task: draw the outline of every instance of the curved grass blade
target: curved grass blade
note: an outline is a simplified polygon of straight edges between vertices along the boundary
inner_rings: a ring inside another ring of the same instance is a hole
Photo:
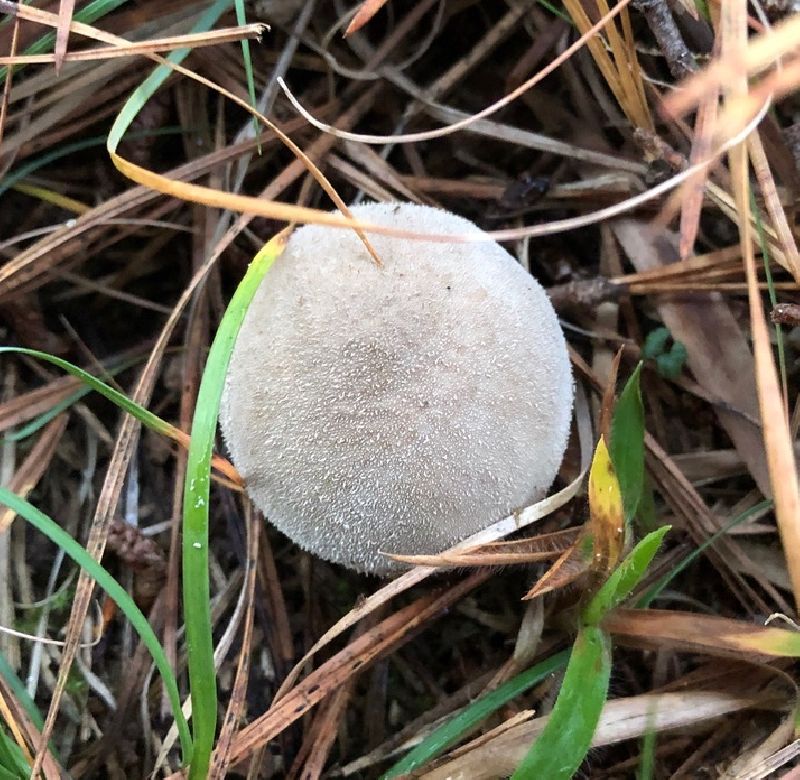
[[[466,732],[492,714],[509,701],[527,690],[565,665],[569,656],[569,651],[563,651],[531,667],[484,696],[477,699],[456,716],[435,730],[383,775],[380,780],[386,780],[405,775],[422,766],[437,756],[453,744]]]
[[[91,387],[86,386],[77,390],[66,398],[24,425],[0,436],[0,441],[16,442],[21,441],[34,434],[62,412],[71,407],[91,391]],[[106,367],[106,373],[110,376],[114,376],[124,370],[136,364],[137,360],[130,359],[111,367]]]
[[[606,701],[611,665],[611,643],[608,635],[600,627],[584,626],[580,631],[572,649],[562,686],[552,712],[542,732],[512,776],[512,780],[570,780],[587,754],[603,707]]]
[[[146,427],[173,440],[187,449],[189,445],[189,435],[133,401],[122,393],[111,387],[94,376],[67,361],[45,352],[19,347],[0,347],[0,354],[7,353],[23,354],[43,360],[62,369],[69,374],[77,378],[141,422]],[[241,485],[241,478],[232,466],[222,458],[216,457],[215,466],[223,476],[236,485]],[[32,432],[28,429],[27,436]]]
[[[82,369],[63,359],[45,352],[28,348],[7,346],[0,348],[0,354],[9,353],[20,354],[43,360],[63,370],[67,373],[79,379],[91,388],[133,416],[149,429],[172,438],[176,438],[176,428],[153,413],[133,401],[123,394]]]
[[[231,353],[247,309],[264,276],[282,251],[288,232],[284,231],[274,238],[257,254],[233,296],[214,338],[202,377],[192,424],[184,491],[183,532],[183,582],[184,616],[188,650],[188,666],[191,691],[194,752],[189,774],[190,780],[199,780],[206,777],[214,741],[217,718],[216,672],[214,667],[208,569],[208,518],[211,458],[215,438],[219,406]]]
[[[109,152],[113,157],[123,136],[144,105],[164,82],[172,72],[166,65],[159,65],[150,74],[133,92],[117,115],[108,135],[106,144]],[[216,0],[202,15],[191,29],[193,33],[208,31],[226,10],[230,7],[234,0]],[[180,63],[189,55],[190,49],[180,49],[172,52],[166,58],[169,62]]]
[[[157,433],[162,433],[166,436],[170,436],[170,431],[174,430],[174,426],[133,401],[127,396],[81,368],[55,355],[26,347],[0,347],[0,355],[7,353],[12,353],[16,355],[25,355],[43,360],[77,378],[104,397],[135,417],[139,422]]]
[[[179,734],[184,762],[191,759],[192,743],[187,722],[182,713],[180,696],[175,678],[165,653],[147,619],[121,585],[99,564],[95,561],[81,545],[49,517],[25,500],[4,488],[0,488],[0,503],[6,505],[51,540],[90,575],[107,593],[125,615],[148,649],[160,674],[172,708]]]

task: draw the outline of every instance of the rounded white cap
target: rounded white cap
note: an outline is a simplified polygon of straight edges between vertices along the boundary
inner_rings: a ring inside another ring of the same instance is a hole
[[[398,567],[380,553],[435,554],[545,495],[559,469],[568,435],[574,395],[565,339],[543,288],[496,242],[438,243],[369,235],[384,265],[378,269],[353,231],[314,225],[299,228],[263,281],[247,313],[231,358],[221,411],[222,429],[234,463],[246,481],[248,493],[267,518],[299,545],[321,557],[363,571],[384,573]],[[480,230],[468,220],[438,209],[403,203],[359,206],[351,210],[362,221],[430,234],[474,234]]]

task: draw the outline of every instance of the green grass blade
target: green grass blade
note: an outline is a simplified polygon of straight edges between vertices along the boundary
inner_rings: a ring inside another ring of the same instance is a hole
[[[613,416],[609,449],[611,460],[619,482],[626,522],[630,523],[635,515],[644,489],[644,412],[640,387],[641,362],[639,363],[619,397]]]
[[[130,414],[151,430],[169,436],[174,427],[151,412],[133,401],[123,394],[82,369],[63,359],[42,351],[19,347],[0,347],[0,354],[8,353],[19,354],[43,360],[61,369],[84,382],[87,386],[99,393]]]
[[[545,660],[522,672],[493,691],[481,697],[468,706],[456,716],[435,730],[383,775],[380,780],[386,780],[405,775],[422,766],[440,754],[458,740],[465,733],[510,701],[565,665],[569,655],[567,650]]]
[[[762,253],[763,263],[770,302],[773,310],[778,303],[771,266],[771,257],[769,244],[766,238],[762,217],[756,201],[754,191],[750,187],[750,205],[754,215],[756,225],[759,244]],[[788,387],[785,342],[782,326],[778,322],[774,323],[776,351],[784,398],[788,399]]]
[[[598,627],[585,626],[580,631],[573,647],[559,694],[551,714],[542,732],[512,776],[513,780],[570,780],[587,754],[603,707],[606,702],[611,665],[611,643],[607,634]]]
[[[637,780],[652,780],[655,776],[655,759],[657,732],[651,719],[643,736],[639,764],[637,771]]]
[[[612,573],[584,609],[582,617],[586,625],[598,625],[605,614],[623,601],[636,586],[644,575],[659,547],[666,533],[670,530],[671,526],[663,526],[643,538]]]
[[[256,109],[256,101],[254,79],[250,50],[250,43],[248,39],[243,38],[241,42],[243,58],[249,97],[251,106]],[[237,23],[241,26],[247,25],[244,0],[235,0],[235,7]],[[252,119],[254,134],[258,136],[259,126],[258,119],[253,115]],[[261,149],[259,145],[258,151],[260,155]]]
[[[0,728],[0,780],[7,778],[14,780],[26,780],[30,775],[30,766],[27,762],[21,748],[1,726]]]
[[[59,414],[67,409],[77,402],[91,391],[91,387],[87,386],[77,390],[66,398],[24,425],[1,436],[0,441],[19,442],[32,435],[42,428]],[[106,367],[106,372],[109,376],[113,376],[136,364],[138,360],[129,359],[111,367]]]
[[[199,390],[192,426],[185,481],[183,523],[183,582],[184,616],[188,650],[188,665],[191,689],[194,753],[189,776],[191,780],[199,780],[206,777],[215,736],[217,717],[216,671],[214,667],[208,569],[208,515],[210,492],[210,467],[220,401],[231,353],[247,309],[264,276],[282,251],[284,234],[280,234],[257,254],[231,300],[211,346]]]
[[[752,516],[773,505],[772,500],[765,500],[736,516],[694,550],[687,555],[645,593],[635,605],[639,608],[648,608],[666,587],[679,573],[685,569],[703,553],[705,549],[712,545],[723,535]]]
[[[31,436],[51,421],[62,412],[69,408],[89,393],[90,389],[87,387],[78,390],[60,402],[56,404],[50,409],[44,412],[26,424],[1,436],[0,441],[13,442],[19,442]]]
[[[23,683],[19,678],[3,654],[0,652],[0,676],[2,676],[18,701],[23,707],[26,713],[35,727],[40,731],[43,729],[44,721],[35,703],[28,693]]]
[[[0,780],[25,780],[29,777],[30,771],[30,767],[28,767],[28,772],[24,774],[18,774],[5,768],[5,766],[0,765]],[[0,738],[7,739],[4,733],[0,732]]]
[[[567,22],[575,28],[575,24],[573,20],[563,9],[559,8],[553,3],[548,0],[538,0],[538,3],[543,7],[559,18]]]
[[[637,510],[636,522],[638,531],[644,534],[648,533],[658,528],[658,511],[656,507],[654,490],[650,478],[646,472],[643,486],[643,490]]]
[[[119,143],[131,123],[148,100],[164,82],[172,72],[167,66],[160,65],[137,87],[128,99],[116,117],[108,136],[107,147],[109,153],[115,153]],[[234,0],[216,0],[200,17],[197,22],[192,28],[191,33],[205,32],[210,29],[224,12],[230,8]],[[189,53],[190,49],[173,50],[166,59],[172,63],[181,63]]]
[[[190,760],[192,745],[188,725],[183,715],[177,683],[164,651],[147,619],[121,585],[73,538],[49,517],[25,500],[4,488],[0,488],[0,502],[14,511],[51,540],[92,577],[107,593],[125,615],[148,649],[160,674],[172,707],[180,739],[184,761]]]

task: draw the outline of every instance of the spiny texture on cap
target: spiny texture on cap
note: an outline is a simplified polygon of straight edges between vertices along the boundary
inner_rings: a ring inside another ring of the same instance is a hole
[[[394,566],[381,552],[413,554],[437,553],[544,495],[560,467],[570,424],[573,388],[565,341],[545,290],[501,247],[493,242],[436,243],[369,235],[385,266],[377,268],[354,231],[307,225],[296,231],[262,283],[248,311],[233,353],[222,404],[221,424],[234,462],[246,481],[248,492],[270,521],[302,547],[326,559],[365,571],[386,572]],[[409,204],[377,204],[352,208],[355,216],[364,221],[429,234],[470,234],[480,230],[469,221],[441,210]]]

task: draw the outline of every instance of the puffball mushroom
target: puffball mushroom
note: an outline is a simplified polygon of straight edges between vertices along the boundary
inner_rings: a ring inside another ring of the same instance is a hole
[[[221,425],[232,459],[245,480],[249,495],[270,521],[302,547],[323,558],[365,572],[386,573],[399,567],[383,554],[436,554],[545,495],[559,468],[567,441],[574,392],[565,340],[545,290],[500,246],[492,241],[436,243],[369,234],[383,265],[378,268],[353,230],[310,225],[293,232],[284,251],[266,275],[247,312],[231,358],[221,409]],[[407,203],[354,206],[351,213],[361,221],[426,234],[467,235],[481,232],[473,223],[445,211]]]

